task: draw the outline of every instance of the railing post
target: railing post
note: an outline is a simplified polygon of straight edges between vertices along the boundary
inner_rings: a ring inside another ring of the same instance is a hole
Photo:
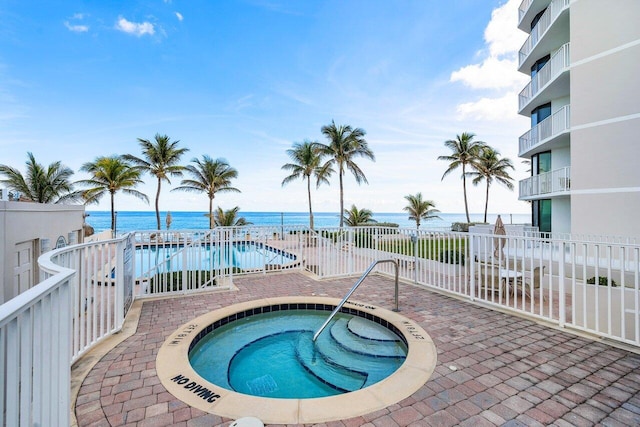
[[[558,257],[559,273],[558,271],[559,279],[559,302],[558,300],[559,308],[559,325],[562,329],[565,325],[566,321],[566,300],[565,277],[565,261],[566,241],[562,240],[560,246],[560,253]]]
[[[475,268],[476,270],[475,253],[475,235],[468,232],[469,248],[469,254],[466,261],[470,263],[469,273],[470,291],[471,295],[470,296],[471,301],[475,301],[475,279],[476,275]]]

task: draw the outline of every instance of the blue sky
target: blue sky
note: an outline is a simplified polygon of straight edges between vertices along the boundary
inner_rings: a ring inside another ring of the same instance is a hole
[[[495,185],[490,192],[490,213],[528,213],[528,204],[517,200],[517,181],[529,175],[517,155],[517,138],[528,129],[528,119],[516,115],[517,95],[528,79],[516,71],[515,55],[527,35],[516,30],[518,0],[312,1],[249,0],[225,1],[186,0],[116,1],[64,1],[0,0],[0,163],[23,169],[28,150],[44,165],[60,160],[76,172],[75,179],[85,178],[79,166],[102,155],[140,153],[137,138],[151,139],[157,133],[166,134],[190,149],[183,161],[204,155],[225,158],[240,174],[234,184],[242,194],[219,194],[213,203],[226,209],[237,205],[244,211],[306,211],[306,184],[300,180],[282,188],[282,165],[288,161],[285,151],[294,143],[307,139],[324,141],[319,128],[332,122],[363,128],[377,162],[359,161],[370,183],[359,187],[349,174],[345,180],[345,206],[354,205],[377,212],[401,212],[405,195],[421,192],[443,212],[463,212],[462,183],[457,172],[440,181],[447,164],[436,157],[449,153],[442,143],[464,131],[472,132],[515,162],[516,189],[512,192]],[[179,184],[179,177],[162,190],[161,210],[206,210],[208,201],[205,195],[168,191]],[[314,210],[325,212],[339,210],[338,180],[335,175],[330,184],[313,191]],[[154,208],[126,195],[117,195],[116,210],[145,210]],[[470,211],[484,211],[484,186],[469,189]],[[153,198],[156,182],[147,176],[141,190]],[[110,209],[106,198],[94,209]]]

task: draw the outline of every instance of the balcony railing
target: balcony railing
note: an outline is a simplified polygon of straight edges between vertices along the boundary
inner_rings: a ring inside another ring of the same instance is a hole
[[[521,66],[527,58],[533,49],[552,24],[564,9],[569,7],[570,0],[553,0],[539,20],[535,27],[531,31],[529,36],[519,51],[519,66]]]
[[[570,105],[566,105],[542,121],[520,137],[519,140],[519,156],[523,157],[524,154],[543,142],[560,134],[569,130],[570,128]]]
[[[569,166],[558,169],[537,175],[535,175],[523,180],[519,182],[520,199],[541,195],[551,195],[568,192],[570,189],[570,166]]]
[[[519,94],[519,110],[521,110],[551,82],[557,78],[562,73],[568,69],[570,65],[570,43],[566,43],[559,48],[545,65],[539,71]]]
[[[520,23],[526,14],[534,0],[523,0],[520,5],[519,8],[518,13],[519,11],[518,18],[518,22]]]

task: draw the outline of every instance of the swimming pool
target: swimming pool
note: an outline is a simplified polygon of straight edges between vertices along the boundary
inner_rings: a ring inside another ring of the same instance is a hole
[[[252,310],[253,314],[219,326],[198,340],[194,340],[189,355],[191,365],[202,377],[218,385],[241,393],[264,397],[283,398],[309,398],[324,397],[354,391],[371,385],[387,377],[401,366],[405,359],[407,351],[406,344],[399,335],[372,319],[341,313],[337,316],[325,333],[321,334],[316,343],[312,342],[313,334],[326,319],[331,312],[311,303],[313,309],[293,309],[273,311],[271,306]]]
[[[247,241],[239,241],[224,245],[207,244],[188,246],[181,244],[141,245],[136,248],[136,272],[138,277],[154,268],[159,272],[181,271],[185,266],[187,270],[211,270],[223,268],[236,268],[244,270],[262,269],[266,266],[282,266],[297,261],[297,256],[280,249],[259,242]]]
[[[318,338],[316,347],[312,346],[311,335],[336,306],[340,301],[332,298],[308,297],[285,297],[246,302],[214,311],[185,324],[167,339],[158,353],[156,368],[163,386],[177,398],[196,408],[225,417],[234,418],[253,415],[266,423],[315,423],[346,419],[384,408],[409,396],[421,387],[430,377],[436,362],[435,346],[429,336],[420,326],[398,314],[375,306],[349,301],[345,305],[339,319]],[[337,338],[349,347],[350,340],[344,341],[345,327],[365,336],[367,341],[377,340],[395,342],[382,354],[377,354],[372,360],[386,356],[392,359],[406,351],[406,355],[396,361],[390,373],[378,375],[374,368],[370,371],[362,362],[367,354],[356,354],[357,360],[341,364],[341,369],[352,371],[352,375],[345,378],[334,377],[335,371],[327,374],[326,355],[323,341]],[[284,376],[287,381],[302,375],[302,371],[320,369],[304,380],[303,393],[276,397],[273,391],[297,387],[294,383],[281,383],[282,378],[258,370],[276,352],[282,351],[277,346],[284,346],[289,354],[299,353],[290,368],[295,365],[295,372]],[[212,362],[198,359],[200,351],[210,341],[206,337],[214,330],[222,330],[227,337],[211,346],[215,359],[225,359],[229,364],[223,372],[210,375],[202,366]],[[274,313],[314,310],[307,326],[294,325],[288,320],[279,320]],[[267,329],[265,336],[242,327],[251,323],[244,320],[256,316],[257,329]],[[324,397],[305,397],[306,388],[321,389]],[[281,341],[277,335],[290,335],[292,340]],[[362,321],[376,324],[372,328],[360,325]],[[278,332],[274,334],[268,327],[270,322]],[[310,385],[320,375],[324,381]],[[347,326],[355,318],[355,324]]]

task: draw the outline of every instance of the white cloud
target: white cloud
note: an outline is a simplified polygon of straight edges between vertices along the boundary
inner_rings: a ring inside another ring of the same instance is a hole
[[[451,73],[450,82],[460,81],[473,89],[497,89],[519,87],[524,85],[528,79],[525,75],[516,71],[517,65],[517,61],[510,59],[502,59],[495,57],[489,57],[480,64],[471,64]]]
[[[89,31],[89,26],[78,23],[73,21],[81,21],[88,15],[80,13],[76,13],[68,20],[63,23],[67,29],[73,32],[83,33]]]
[[[477,101],[459,104],[456,108],[460,119],[470,118],[477,120],[499,120],[517,117],[517,94],[514,92],[507,92],[503,97],[495,98],[483,97]]]
[[[484,36],[486,47],[482,62],[465,66],[453,72],[450,77],[450,82],[460,82],[469,87],[476,90],[490,90],[494,92],[489,96],[485,96],[477,101],[460,104],[457,108],[460,118],[471,118],[497,120],[512,117],[517,109],[516,96],[528,80],[527,76],[517,71],[517,52],[526,38],[526,34],[516,28],[518,7],[522,0],[509,0],[507,3],[493,10],[490,21],[485,29]]]
[[[146,34],[152,35],[155,34],[155,29],[153,24],[149,22],[136,23],[130,21],[120,16],[115,26],[117,30],[140,37]]]
[[[184,18],[182,14],[178,12],[175,12],[175,14],[177,18],[179,21],[183,21]]]
[[[73,24],[71,24],[67,21],[65,21],[64,24],[66,28],[73,32],[78,32],[80,33],[89,31],[89,26],[85,25]]]

